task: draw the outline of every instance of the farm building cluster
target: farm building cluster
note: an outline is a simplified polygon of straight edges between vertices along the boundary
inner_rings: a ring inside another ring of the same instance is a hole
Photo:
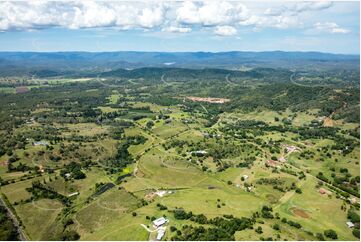
[[[166,227],[162,225],[164,225],[169,222],[169,220],[163,217],[161,217],[153,221],[153,225],[157,232],[156,240],[159,241],[162,239],[165,234],[166,231]]]

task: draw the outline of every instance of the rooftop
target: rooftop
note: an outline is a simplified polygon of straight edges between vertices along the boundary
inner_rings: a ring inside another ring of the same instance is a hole
[[[163,218],[165,217],[161,217],[153,221],[153,224],[157,227],[158,227],[168,222],[170,220]]]

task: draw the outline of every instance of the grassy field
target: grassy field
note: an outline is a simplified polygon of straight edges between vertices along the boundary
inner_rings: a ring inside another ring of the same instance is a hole
[[[279,212],[281,217],[285,217],[298,222],[303,225],[304,228],[313,231],[318,231],[322,232],[325,228],[331,228],[335,230],[341,240],[354,240],[350,230],[347,226],[346,212],[340,209],[344,203],[334,197],[336,196],[331,194],[331,198],[326,195],[321,195],[316,187],[317,182],[314,178],[308,177],[307,181],[302,186],[303,194],[295,194],[286,199],[280,204],[275,207],[275,211]],[[302,217],[294,213],[294,208],[301,210],[306,214]]]
[[[347,122],[343,119],[331,120],[332,125],[341,129],[323,128],[321,109],[305,106],[270,110],[256,102],[248,103],[248,99],[236,99],[237,86],[243,83],[242,88],[258,88],[253,79],[232,79],[235,90],[229,104],[238,107],[216,104],[187,102],[178,98],[186,95],[203,96],[217,96],[222,94],[224,84],[213,88],[218,79],[205,82],[197,79],[196,88],[190,91],[181,89],[183,85],[189,87],[189,81],[169,83],[160,83],[156,80],[136,79],[102,80],[103,85],[109,81],[113,84],[99,86],[100,81],[90,82],[92,78],[33,80],[34,88],[46,85],[44,97],[28,107],[29,113],[4,106],[10,114],[4,122],[13,119],[17,122],[5,125],[0,137],[3,142],[0,159],[1,193],[7,197],[32,240],[47,240],[70,231],[78,233],[81,240],[154,240],[156,235],[151,220],[165,215],[169,219],[164,240],[169,240],[179,232],[169,230],[172,225],[184,232],[183,225],[202,226],[206,228],[216,228],[208,219],[232,215],[237,218],[252,218],[253,228],[234,232],[235,240],[316,240],[316,233],[323,233],[327,228],[336,231],[339,240],[358,240],[347,226],[347,211],[353,209],[359,212],[359,198],[350,194],[359,192],[357,178],[360,174],[360,155],[359,140],[355,135],[359,124]],[[188,219],[176,219],[174,213],[179,208],[196,215],[204,214],[208,220],[204,223],[196,223],[194,217]],[[329,188],[335,186],[335,176],[344,184],[342,196]],[[47,188],[42,192],[27,192],[35,180]],[[62,90],[63,96],[57,96],[49,90],[53,86]],[[301,224],[301,229],[281,221],[283,218]],[[239,106],[244,103],[256,106],[249,112]],[[271,210],[273,218],[263,215],[265,206]],[[273,99],[282,100],[288,94],[282,91]],[[89,88],[82,88],[73,83],[68,87],[68,82],[81,82]],[[320,171],[330,182],[321,182],[318,178]],[[331,191],[330,195],[320,193],[320,187]],[[163,90],[175,90],[174,98]],[[33,145],[38,140],[44,141],[48,145]],[[46,99],[48,95],[55,96],[54,100]],[[262,233],[255,232],[258,227],[262,227]],[[319,124],[310,124],[315,120],[321,120]],[[85,115],[91,109],[97,112]],[[69,225],[63,225],[66,220],[71,221]],[[104,186],[110,189],[101,193]],[[1,88],[0,92],[13,90]],[[258,85],[266,85],[263,79]],[[354,144],[353,151],[346,152]],[[279,225],[279,230],[274,228],[275,223]],[[28,97],[30,103],[34,92]],[[36,92],[43,93],[41,87]]]
[[[43,199],[35,202],[16,206],[16,210],[18,215],[22,220],[24,224],[27,234],[29,234],[32,240],[43,240],[48,238],[50,232],[53,228],[57,216],[60,212],[62,208],[62,204],[55,200]]]

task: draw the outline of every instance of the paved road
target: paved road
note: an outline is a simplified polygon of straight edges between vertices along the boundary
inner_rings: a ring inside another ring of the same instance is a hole
[[[234,85],[234,83],[229,80],[229,78],[230,74],[227,74],[225,78],[226,79],[226,83],[227,81],[230,85]]]
[[[22,241],[24,241],[28,240],[27,236],[26,235],[22,229],[19,222],[17,218],[13,213],[12,211],[7,205],[4,201],[2,197],[0,195],[0,205],[4,207],[7,211],[8,216],[10,217],[13,222],[13,223],[16,228],[19,235],[19,239]]]
[[[164,73],[161,77],[161,81],[165,84],[167,85],[170,84],[166,81],[164,79],[165,74]]]
[[[295,72],[290,76],[290,80],[293,84],[304,87],[327,87],[330,85],[313,84],[315,85],[308,85],[297,83],[294,79],[294,77],[298,74]]]

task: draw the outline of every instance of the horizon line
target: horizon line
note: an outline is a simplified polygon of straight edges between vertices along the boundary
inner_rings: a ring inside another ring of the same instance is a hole
[[[272,52],[297,53],[318,53],[322,54],[345,55],[349,55],[360,56],[360,53],[344,53],[328,52],[312,50],[262,50],[258,51],[252,50],[240,50],[218,51],[207,51],[203,50],[195,51],[173,51],[139,50],[123,50],[101,51],[79,50],[52,51],[44,51],[20,50],[22,51],[14,50],[0,50],[0,53],[72,53],[76,52],[81,53],[104,53],[127,52],[131,52],[154,53],[212,53],[216,54],[218,53],[247,52],[253,53]]]

